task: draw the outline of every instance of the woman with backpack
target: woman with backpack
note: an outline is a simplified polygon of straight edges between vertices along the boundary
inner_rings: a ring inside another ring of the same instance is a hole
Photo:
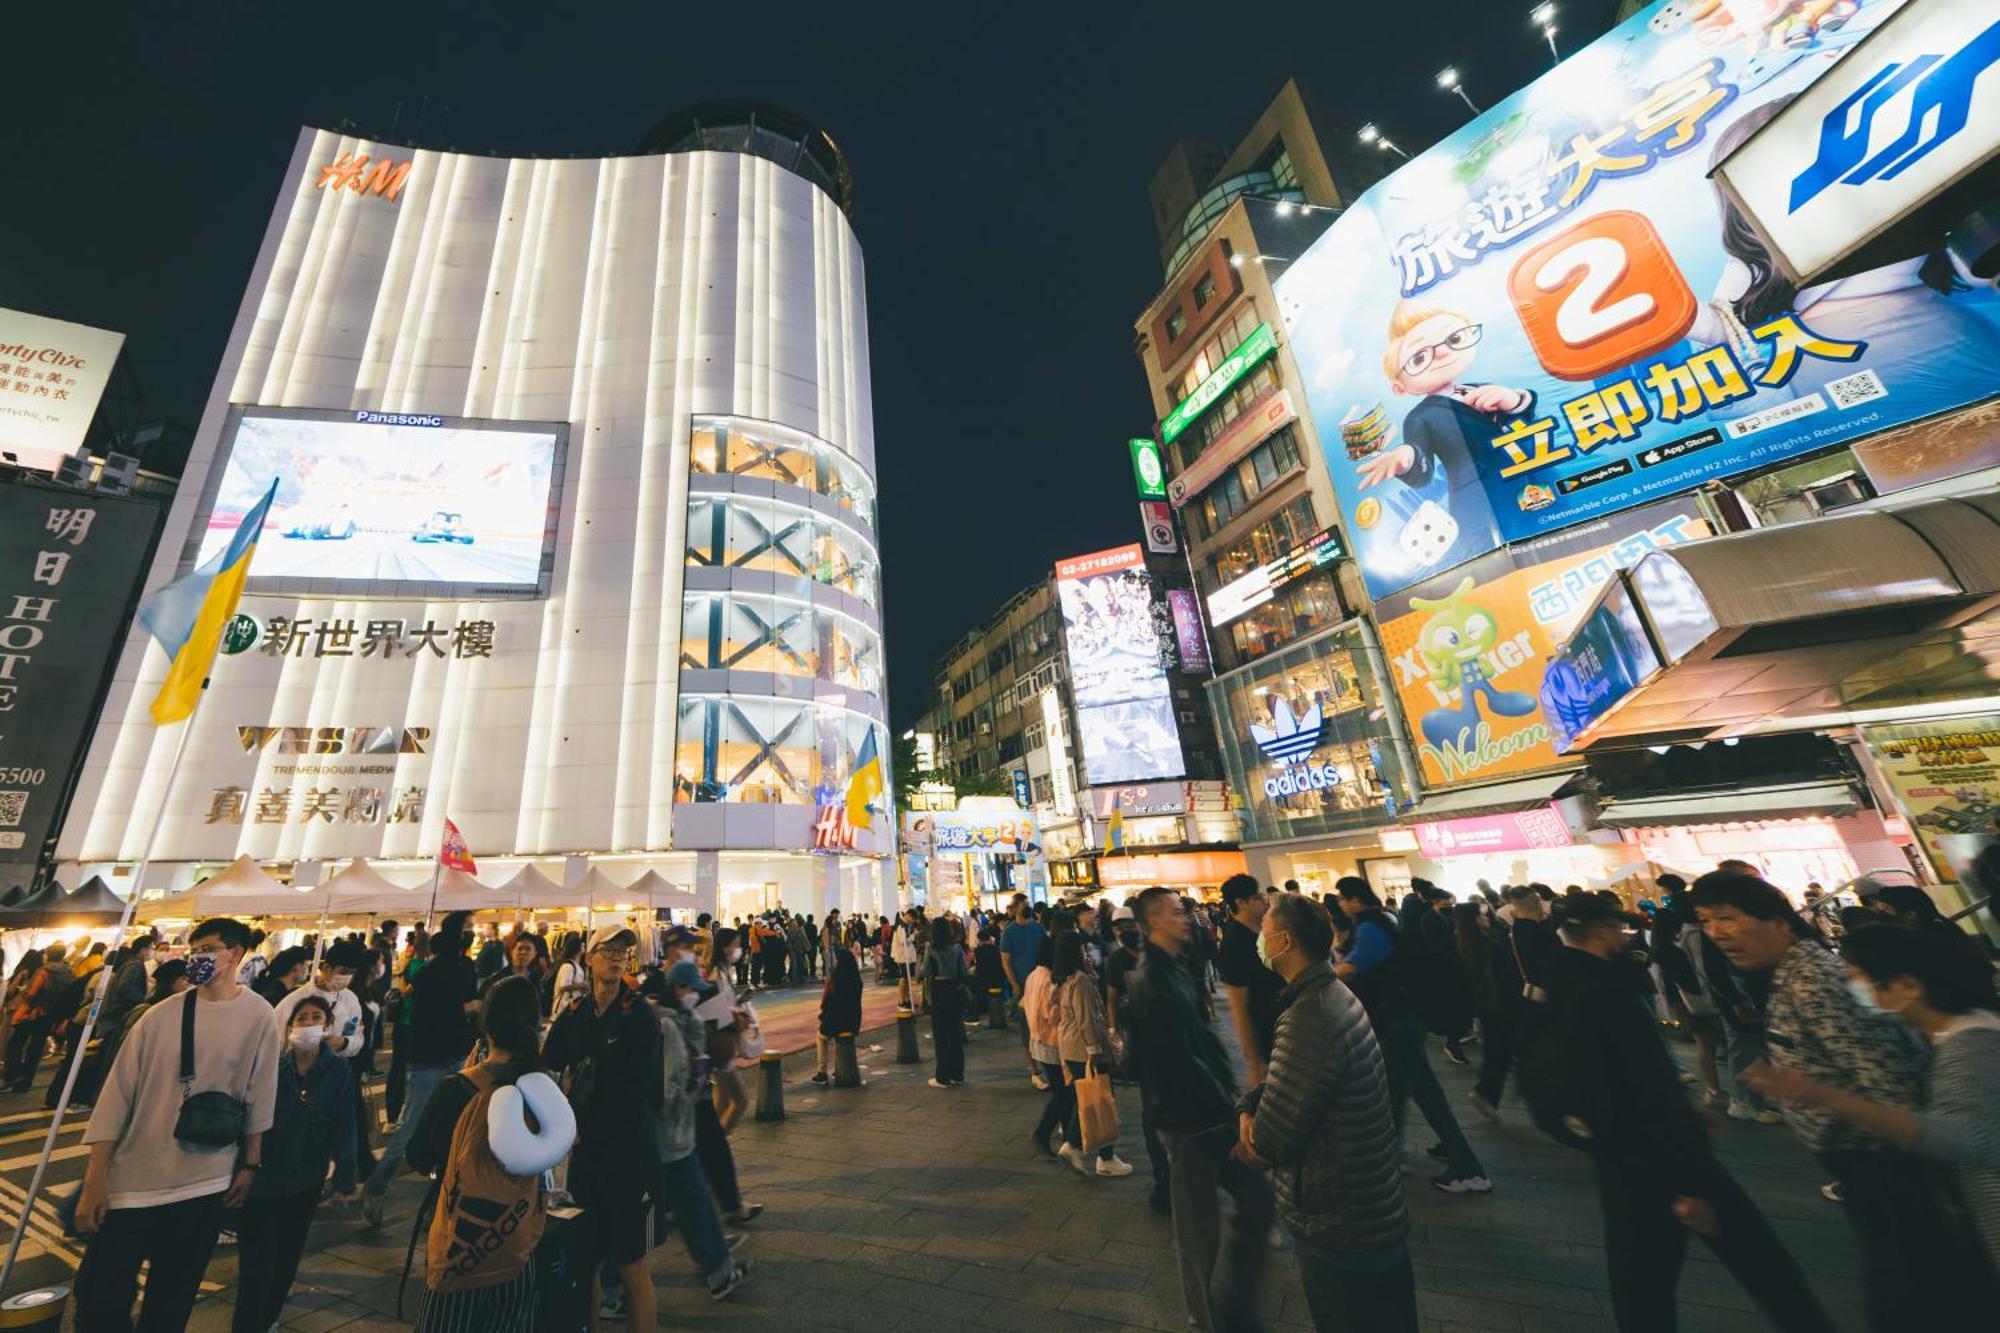
[[[277,1324],[294,1281],[331,1162],[333,1170],[333,1199],[350,1204],[356,1197],[356,1099],[350,1062],[324,1048],[333,1024],[332,1004],[318,993],[308,993],[293,1007],[284,1035],[287,1058],[280,1060],[272,1126],[264,1134],[262,1168],[256,1175],[236,1228],[240,1244],[239,1289],[232,1324],[232,1333],[261,1333]]]
[[[487,1053],[484,1059],[446,1080],[430,1098],[407,1152],[411,1167],[436,1177],[440,1204],[431,1219],[427,1244],[426,1293],[415,1325],[419,1333],[529,1333],[539,1325],[535,1251],[547,1221],[539,1171],[517,1172],[501,1162],[491,1137],[489,1107],[496,1093],[539,1071],[541,1008],[534,981],[506,976],[489,989],[481,1009],[480,1030]],[[564,1105],[555,1125],[540,1117],[551,1168],[570,1146],[556,1138],[567,1120],[569,1140],[574,1140],[574,1124]]]

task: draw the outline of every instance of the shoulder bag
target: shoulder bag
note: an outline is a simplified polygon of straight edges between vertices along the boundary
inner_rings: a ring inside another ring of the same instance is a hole
[[[194,1037],[198,992],[190,991],[185,994],[182,1016],[179,1073],[181,1103],[174,1130],[176,1139],[192,1146],[211,1149],[235,1146],[242,1141],[247,1123],[247,1107],[241,1099],[219,1090],[192,1093],[195,1071],[195,1050]]]

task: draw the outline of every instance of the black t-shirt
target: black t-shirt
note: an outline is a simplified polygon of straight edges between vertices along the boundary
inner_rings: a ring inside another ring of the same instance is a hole
[[[479,991],[472,964],[461,955],[447,956],[431,959],[420,971],[411,989],[411,1021],[406,1032],[410,1044],[408,1059],[412,1065],[457,1065],[463,1062],[474,1041],[474,1026],[464,1006],[478,998]]]
[[[1258,933],[1231,918],[1223,926],[1218,971],[1225,985],[1247,989],[1251,1024],[1259,1047],[1258,1058],[1268,1060],[1271,1053],[1283,981],[1259,959],[1256,945]]]

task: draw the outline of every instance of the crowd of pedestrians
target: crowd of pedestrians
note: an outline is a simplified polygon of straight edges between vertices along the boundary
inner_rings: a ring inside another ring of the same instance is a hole
[[[964,1085],[966,1042],[997,998],[1017,1031],[1038,1102],[1033,1150],[1094,1180],[1132,1174],[1119,1140],[1145,1148],[1152,1208],[1170,1216],[1180,1293],[1196,1330],[1262,1328],[1260,1296],[1281,1227],[1316,1329],[1401,1331],[1418,1327],[1406,1177],[1429,1158],[1432,1190],[1466,1198],[1496,1191],[1435,1072],[1433,1057],[1479,1065],[1464,1105],[1488,1121],[1509,1107],[1587,1161],[1596,1183],[1612,1309],[1621,1330],[1671,1330],[1687,1241],[1703,1242],[1777,1329],[1831,1328],[1788,1247],[1712,1149],[1712,1132],[1730,1121],[1786,1125],[1815,1157],[1859,1242],[1868,1321],[1880,1333],[2000,1307],[2000,1003],[1984,945],[1901,893],[1872,898],[1837,922],[1809,915],[1739,862],[1694,881],[1663,875],[1658,903],[1540,885],[1478,886],[1462,899],[1419,879],[1395,902],[1353,876],[1319,899],[1235,876],[1209,904],[1157,887],[1128,899],[869,917],[766,912],[736,923],[663,928],[613,922],[584,935],[472,930],[465,917],[278,951],[234,919],[203,921],[168,960],[149,934],[119,949],[50,947],[17,967],[5,994],[7,1078],[24,1089],[49,1050],[80,1064],[73,1101],[91,1110],[75,1224],[89,1239],[76,1290],[79,1330],[129,1329],[144,1269],[142,1329],[184,1327],[217,1240],[240,1247],[235,1329],[260,1331],[279,1323],[314,1221],[359,1203],[358,1225],[381,1228],[392,1192],[409,1189],[426,1258],[418,1328],[487,1331],[656,1323],[652,1252],[675,1231],[700,1282],[723,1300],[749,1276],[735,1249],[761,1208],[742,1199],[729,1134],[748,1101],[738,1070],[762,1053],[752,996],[763,986],[821,985],[815,1084],[833,1082],[838,1046],[861,1028],[865,964],[929,1018],[936,1091]],[[73,1039],[92,975],[107,968],[99,1044],[87,1055]],[[363,1084],[387,1044],[390,1128],[379,1149]],[[1404,1129],[1413,1102],[1436,1141],[1406,1154]],[[1119,1124],[1117,1083],[1138,1085],[1139,1125]]]

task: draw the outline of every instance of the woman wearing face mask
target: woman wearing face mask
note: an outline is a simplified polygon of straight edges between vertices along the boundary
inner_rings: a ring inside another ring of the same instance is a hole
[[[1978,1236],[1990,1274],[2000,1274],[2000,1024],[1992,966],[1957,941],[1933,931],[1892,925],[1865,925],[1846,933],[1841,951],[1858,1001],[1891,1013],[1926,1039],[1933,1053],[1924,1078],[1924,1110],[1913,1110],[1880,1102],[1815,1080],[1794,1069],[1761,1061],[1743,1076],[1765,1095],[1849,1123],[1942,1168]]]
[[[715,1108],[723,1133],[730,1132],[748,1107],[748,1095],[741,1077],[733,1065],[740,1051],[741,1027],[733,1017],[715,1024],[709,1047]],[[737,931],[719,928],[716,934],[711,966],[705,978],[724,999],[723,1009],[732,1015],[737,1014],[738,994],[729,979],[742,955],[742,940]]]
[[[333,1020],[332,1006],[318,994],[308,994],[292,1007],[284,1037],[287,1050],[279,1065],[273,1124],[264,1137],[263,1168],[252,1184],[239,1227],[240,1285],[232,1326],[233,1333],[260,1333],[277,1325],[299,1264],[331,1161],[335,1202],[346,1204],[356,1199],[356,1130],[353,1076],[348,1062],[323,1048]]]

